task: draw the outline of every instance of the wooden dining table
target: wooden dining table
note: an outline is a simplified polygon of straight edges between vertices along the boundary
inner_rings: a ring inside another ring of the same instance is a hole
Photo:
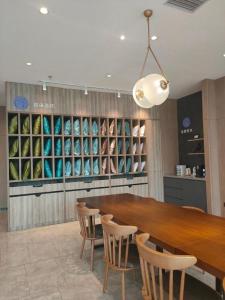
[[[217,289],[220,293],[223,300],[224,295],[222,291],[222,281],[225,276],[225,218],[219,217],[204,213],[187,209],[174,205],[158,201],[152,198],[146,198],[130,194],[116,194],[112,195],[100,196],[81,198],[77,201],[85,201],[88,208],[98,208],[101,214],[113,214],[114,220],[120,224],[129,225],[134,225],[138,227],[139,232],[146,232],[150,234],[150,240],[157,245],[158,248],[165,249],[175,254],[181,254],[192,255],[197,258],[197,265],[217,278]]]

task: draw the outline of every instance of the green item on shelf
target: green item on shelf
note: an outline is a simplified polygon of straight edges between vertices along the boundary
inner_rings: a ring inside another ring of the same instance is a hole
[[[66,122],[65,120],[64,127],[64,134],[67,135],[71,135],[71,121],[69,118]]]
[[[57,156],[61,156],[62,152],[62,142],[61,138],[58,138],[55,143],[55,155]]]
[[[80,120],[78,119],[77,118],[74,122],[74,134],[75,136],[79,136],[80,134]]]
[[[19,176],[18,171],[15,165],[12,161],[10,161],[9,166],[10,171],[10,175],[13,180],[19,180]]]
[[[99,175],[99,159],[97,158],[95,158],[93,162],[93,174],[95,175]]]
[[[81,152],[80,139],[78,138],[79,139],[75,139],[74,142],[74,155],[78,156],[79,154],[80,156]]]
[[[87,136],[89,132],[89,127],[88,120],[89,119],[85,118],[83,120],[83,135],[86,136]]]
[[[50,127],[49,120],[47,116],[44,116],[43,119],[43,130],[44,134],[45,134],[49,135],[51,132]]]
[[[91,172],[90,161],[90,159],[86,159],[84,163],[84,174],[85,176],[89,176]]]
[[[127,138],[125,142],[125,147],[126,153],[128,153],[130,146],[130,142]]]
[[[40,178],[40,177],[42,173],[42,161],[40,160],[38,160],[35,165],[33,174],[33,178],[36,179]]]
[[[14,141],[12,145],[11,145],[9,153],[9,157],[15,157],[18,152],[19,146],[19,140],[17,139],[15,140]]]
[[[26,161],[23,168],[22,179],[23,180],[27,180],[29,178],[31,169],[31,163],[29,159],[28,161]]]
[[[128,120],[126,120],[125,123],[125,134],[126,136],[130,136],[131,135],[130,124]]]
[[[126,161],[126,173],[129,173],[131,170],[131,159],[129,156]]]
[[[25,142],[23,144],[21,155],[23,157],[24,157],[28,156],[29,152],[30,144],[30,138],[28,138],[30,137],[26,138]]]
[[[75,160],[74,170],[75,176],[80,176],[81,174],[81,159],[80,158]]]
[[[9,134],[16,134],[18,131],[18,116],[16,115],[10,120],[9,127]]]
[[[35,156],[33,157],[37,157],[41,155],[41,139],[39,136],[35,141],[33,155]]]
[[[119,160],[118,172],[121,173],[123,172],[124,160],[125,159],[121,158]]]
[[[121,134],[122,132],[121,133],[122,125],[122,120],[118,120],[117,125],[117,135],[119,136],[123,134]]]
[[[71,153],[71,139],[69,138],[67,138],[64,143],[64,152],[66,156],[69,156]]]
[[[52,139],[51,138],[47,138],[45,141],[44,148],[44,156],[49,156],[51,152],[52,144]]]
[[[97,121],[95,120],[93,120],[92,125],[92,135],[95,136],[97,135],[99,130]]]
[[[51,166],[48,160],[46,158],[44,162],[44,167],[45,177],[50,178],[54,177],[53,176]]]
[[[122,143],[123,145],[122,139],[118,139],[118,143],[117,146],[118,150],[118,154],[121,154],[122,152]]]
[[[92,151],[94,155],[97,155],[99,151],[99,142],[98,138],[94,138],[92,142]]]
[[[37,116],[34,122],[33,129],[33,134],[37,135],[40,134],[41,128],[41,116],[39,116],[41,115]]]
[[[84,155],[89,155],[90,154],[89,147],[89,143],[88,138],[84,138],[83,141],[83,151]]]
[[[28,116],[27,115],[23,121],[22,128],[22,134],[29,134],[30,132],[30,117]]]
[[[62,123],[61,117],[58,117],[55,122],[54,133],[55,135],[59,135],[61,133]]]
[[[56,177],[58,178],[62,177],[63,162],[63,160],[62,159],[58,159],[56,163]]]
[[[65,176],[71,176],[72,170],[72,165],[70,161],[68,161],[70,160],[66,161],[65,168]]]

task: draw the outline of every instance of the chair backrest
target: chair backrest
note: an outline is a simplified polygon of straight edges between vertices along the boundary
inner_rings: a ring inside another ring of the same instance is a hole
[[[141,270],[143,282],[144,287],[143,292],[144,299],[155,300],[159,299],[163,300],[164,291],[163,290],[163,270],[169,271],[169,300],[173,300],[173,270],[180,270],[181,272],[180,290],[179,299],[183,300],[184,290],[185,274],[185,270],[195,264],[197,260],[194,256],[178,255],[168,254],[159,252],[152,249],[144,244],[149,240],[149,234],[145,233],[136,236],[136,240],[138,248],[140,260]],[[155,276],[155,268],[158,272],[159,276],[159,292],[157,292]]]
[[[195,211],[202,212],[200,213],[204,213],[206,212],[202,209],[197,207],[189,206],[182,206],[183,208],[188,209]]]
[[[95,234],[96,216],[98,215],[99,211],[98,209],[90,209],[86,207],[86,203],[84,202],[79,202],[76,206],[78,217],[79,222],[81,231],[81,236],[82,236],[87,239],[90,238],[95,238]]]
[[[123,226],[116,223],[112,221],[114,215],[105,215],[101,217],[102,226],[103,226],[104,247],[105,259],[110,265],[116,269],[124,270],[128,269],[128,264],[129,248],[133,235],[138,230],[136,226]]]

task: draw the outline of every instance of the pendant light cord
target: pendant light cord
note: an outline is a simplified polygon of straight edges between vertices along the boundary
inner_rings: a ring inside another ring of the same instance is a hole
[[[151,42],[150,44],[151,39],[150,28],[150,17],[147,17],[147,21],[148,35],[148,43],[147,50],[144,61],[140,74],[140,80],[143,76],[144,72],[147,61],[148,59],[149,53],[150,51],[160,71],[162,76],[166,79],[166,80],[168,84],[168,80],[167,80],[164,72],[158,60],[151,47]]]

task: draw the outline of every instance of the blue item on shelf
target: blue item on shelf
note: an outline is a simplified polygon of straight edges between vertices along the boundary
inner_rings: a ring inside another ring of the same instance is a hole
[[[81,154],[81,150],[80,139],[75,139],[74,144],[74,155],[80,156],[79,155]]]
[[[92,151],[94,155],[97,155],[99,151],[99,142],[98,138],[94,138],[92,141]]]
[[[80,176],[81,174],[81,158],[75,160],[74,171],[75,176]]]
[[[64,134],[67,135],[71,135],[71,121],[69,118],[66,122],[65,120],[64,127]]]
[[[52,146],[52,139],[51,138],[47,138],[46,140],[45,138],[44,149],[44,156],[50,156],[50,154]]]
[[[84,138],[83,143],[83,151],[84,155],[89,155],[90,151],[89,150],[89,143],[88,138]]]
[[[56,163],[56,177],[58,178],[62,177],[63,162],[63,160],[62,159],[58,159]]]
[[[93,162],[93,174],[95,175],[99,175],[99,159],[97,158],[95,158]]]
[[[80,134],[80,120],[79,119],[75,119],[74,124],[74,134],[75,136],[79,136]]]
[[[59,135],[61,133],[62,123],[61,117],[58,117],[55,122],[54,133],[55,135]]]
[[[99,130],[97,121],[95,120],[93,120],[92,125],[92,135],[94,136],[98,135]]]
[[[130,124],[128,120],[126,120],[125,123],[125,134],[126,136],[130,136],[131,135]]]
[[[50,134],[51,133],[49,121],[48,117],[44,116],[43,119],[43,130],[44,134]]]
[[[130,142],[127,138],[125,142],[125,148],[127,154],[130,146]]]
[[[84,174],[85,176],[89,176],[91,171],[90,163],[90,159],[86,159],[84,163]]]
[[[57,156],[61,156],[62,152],[62,142],[61,138],[59,138],[56,140],[55,147],[55,155]]]
[[[123,172],[124,160],[125,159],[121,158],[119,160],[118,168],[118,172],[121,173]]]
[[[129,156],[126,161],[126,173],[129,173],[131,170],[131,159]]]
[[[122,146],[123,144],[122,139],[118,139],[118,143],[117,146],[118,150],[118,154],[121,154],[122,152]]]
[[[45,177],[50,178],[52,178],[53,177],[52,172],[51,166],[48,160],[45,159],[44,164],[44,169]]]
[[[120,120],[118,120],[117,125],[117,134],[118,136],[122,135],[121,129],[122,131],[122,121]]]
[[[64,143],[64,152],[66,156],[67,154],[67,156],[71,154],[71,139],[69,138],[67,138]]]
[[[65,176],[71,176],[72,170],[72,165],[70,161],[68,161],[70,160],[66,161],[65,168]]]
[[[83,135],[86,136],[87,136],[89,132],[89,127],[88,120],[89,119],[85,118],[83,120]]]

